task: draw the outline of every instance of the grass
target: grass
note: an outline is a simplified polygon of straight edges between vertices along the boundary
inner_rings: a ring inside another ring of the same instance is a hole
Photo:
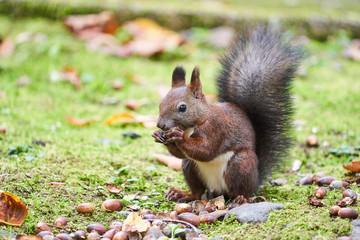
[[[75,39],[60,23],[41,19],[29,19],[15,20],[0,15],[0,35],[14,38],[23,32],[46,33],[44,41],[19,43],[13,55],[0,60],[0,91],[6,92],[6,97],[0,99],[0,124],[7,124],[7,133],[0,136],[0,189],[18,195],[27,206],[29,215],[21,228],[11,228],[11,232],[32,234],[37,221],[53,223],[58,216],[65,216],[71,228],[82,229],[90,223],[99,222],[107,226],[114,219],[124,219],[116,213],[106,213],[99,210],[103,200],[111,198],[122,198],[126,205],[135,204],[160,212],[172,209],[174,204],[163,199],[163,195],[169,186],[186,189],[182,175],[167,168],[156,162],[151,153],[167,153],[163,146],[154,143],[150,135],[154,130],[137,125],[113,126],[102,126],[102,120],[113,114],[126,111],[123,103],[128,99],[137,99],[146,102],[136,113],[147,115],[157,115],[160,98],[157,93],[157,85],[162,84],[170,85],[171,72],[176,64],[183,64],[189,73],[196,64],[200,66],[204,92],[215,94],[214,77],[219,66],[216,59],[221,51],[202,43],[203,39],[199,37],[189,43],[191,51],[184,57],[172,57],[148,58],[132,57],[122,59],[87,50],[83,42]],[[275,187],[268,183],[258,192],[271,201],[286,205],[282,210],[271,213],[268,221],[261,224],[238,224],[234,219],[201,227],[210,238],[216,236],[226,239],[304,239],[321,238],[334,239],[339,236],[352,234],[349,220],[329,217],[327,207],[319,208],[309,206],[307,196],[313,193],[317,186],[295,186],[296,181],[301,178],[300,174],[323,172],[342,180],[349,175],[340,165],[348,160],[347,156],[339,157],[329,154],[329,148],[339,148],[343,145],[354,147],[360,144],[360,95],[359,70],[358,63],[342,58],[342,51],[350,42],[345,33],[341,32],[325,43],[310,41],[306,46],[309,56],[304,62],[305,75],[297,77],[293,88],[296,108],[295,120],[302,120],[306,125],[294,132],[295,144],[281,168],[274,174],[273,179],[280,177],[289,180],[288,184]],[[67,66],[75,68],[85,79],[82,90],[76,90],[71,84],[64,82],[51,82],[50,74]],[[16,157],[6,155],[11,146],[30,145],[33,140],[41,140],[47,143],[45,147],[35,145],[29,154],[22,154]],[[306,137],[316,130],[322,147],[305,152],[304,144]],[[69,116],[100,120],[84,127],[73,127],[64,120]],[[97,206],[93,215],[80,215],[73,208],[82,202],[92,202]],[[105,191],[106,183],[114,183],[124,189],[124,195],[115,195]],[[330,206],[335,204],[335,199],[341,196],[340,189],[329,193],[323,202]],[[289,172],[290,166],[295,159],[300,159],[303,163],[299,174]],[[23,74],[31,78],[31,84],[17,88],[16,82]],[[121,132],[132,131],[141,134],[141,138],[133,140],[122,137]],[[121,102],[117,105],[101,105],[102,100],[114,97]],[[141,84],[136,84],[129,80],[126,73],[130,73],[141,77]],[[115,80],[124,82],[124,88],[118,92],[111,88]],[[105,146],[99,139],[121,140],[122,144],[113,143]],[[63,182],[66,186],[51,186],[51,181]],[[34,156],[31,161],[27,161],[26,156]],[[359,191],[358,187],[352,185],[353,191]],[[135,200],[134,196],[141,196],[140,200]],[[329,146],[323,148],[325,141]],[[356,204],[355,209],[360,210]]]

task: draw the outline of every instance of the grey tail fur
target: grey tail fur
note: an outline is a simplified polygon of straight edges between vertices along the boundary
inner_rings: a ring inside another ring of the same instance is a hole
[[[270,26],[263,26],[250,30],[245,30],[232,45],[221,61],[222,69],[217,79],[217,84],[219,95],[219,100],[223,102],[231,102],[237,105],[246,112],[252,123],[256,134],[256,151],[259,162],[259,180],[262,181],[270,174],[272,170],[284,157],[291,143],[289,132],[291,128],[291,118],[293,110],[290,90],[292,79],[302,57],[303,53],[301,46],[293,46],[280,31],[276,30]]]

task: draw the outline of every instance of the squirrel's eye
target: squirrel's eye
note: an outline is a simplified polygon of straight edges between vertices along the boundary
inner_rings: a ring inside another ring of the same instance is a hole
[[[179,112],[185,112],[187,108],[185,104],[181,104],[179,107]]]

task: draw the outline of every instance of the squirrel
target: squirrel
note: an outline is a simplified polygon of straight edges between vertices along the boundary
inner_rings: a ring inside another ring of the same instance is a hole
[[[245,29],[230,46],[227,52],[220,61],[221,69],[217,77],[217,85],[219,102],[214,104],[208,102],[203,92],[198,67],[194,68],[189,86],[185,84],[185,71],[182,66],[177,66],[172,75],[172,88],[165,97],[161,100],[157,125],[159,129],[152,134],[156,142],[164,144],[172,155],[182,159],[182,170],[186,181],[192,193],[188,193],[171,187],[165,195],[170,201],[185,202],[200,199],[206,188],[218,195],[222,194],[227,197],[239,200],[250,197],[255,194],[263,180],[268,176],[284,157],[291,144],[289,133],[291,129],[291,118],[293,110],[290,91],[292,80],[303,55],[302,46],[292,45],[289,39],[278,30],[271,26],[259,26],[252,29]]]

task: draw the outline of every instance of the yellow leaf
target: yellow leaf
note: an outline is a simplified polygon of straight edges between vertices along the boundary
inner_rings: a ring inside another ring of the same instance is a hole
[[[142,219],[135,213],[130,213],[123,223],[122,230],[122,231],[135,232],[145,232],[150,226],[150,222],[147,221]]]
[[[0,191],[0,223],[3,223],[14,226],[20,226],[24,221],[28,214],[27,209],[24,203],[16,196],[10,193],[6,192]]]
[[[137,122],[137,121],[134,116],[128,113],[124,112],[122,113],[118,113],[108,117],[103,123],[103,125],[111,125],[119,123],[130,123]]]

